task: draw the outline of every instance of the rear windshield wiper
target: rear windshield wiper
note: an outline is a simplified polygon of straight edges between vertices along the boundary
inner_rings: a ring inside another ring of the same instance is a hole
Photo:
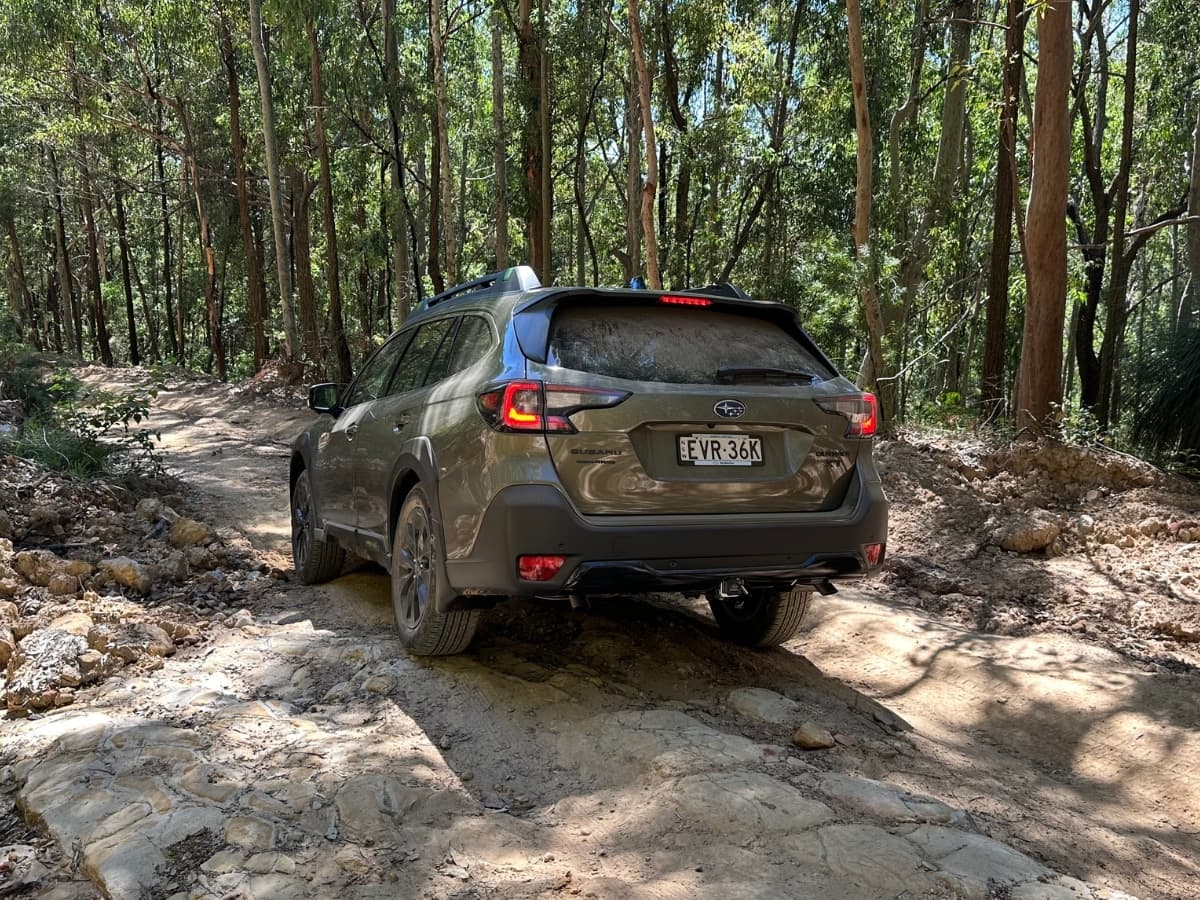
[[[718,369],[716,374],[719,382],[728,383],[750,380],[780,380],[793,381],[810,384],[822,380],[817,376],[811,373],[768,367],[735,367]]]

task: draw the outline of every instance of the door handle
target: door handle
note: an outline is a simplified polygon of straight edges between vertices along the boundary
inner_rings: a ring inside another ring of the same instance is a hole
[[[410,416],[406,415],[397,416],[393,427],[393,431],[398,433],[404,429],[410,422]]]
[[[360,426],[356,423],[351,425],[344,430],[348,440],[353,440],[357,433]]]

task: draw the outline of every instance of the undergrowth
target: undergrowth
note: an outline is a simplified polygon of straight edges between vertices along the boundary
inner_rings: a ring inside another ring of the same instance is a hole
[[[36,461],[50,469],[85,478],[107,471],[136,471],[155,476],[164,475],[161,456],[156,446],[160,433],[139,427],[149,415],[149,406],[156,392],[136,390],[117,392],[88,388],[66,368],[58,368],[46,373],[41,359],[32,353],[0,349],[0,398],[21,401],[24,417],[15,436],[7,437],[4,449],[20,457]]]

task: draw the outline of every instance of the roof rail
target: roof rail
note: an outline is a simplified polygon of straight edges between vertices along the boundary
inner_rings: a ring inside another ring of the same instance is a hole
[[[689,288],[681,293],[690,293],[723,296],[733,299],[750,300],[750,296],[735,285],[728,282],[716,283],[700,287]]]
[[[505,293],[540,288],[541,283],[533,269],[528,266],[522,265],[487,274],[455,286],[427,299],[422,308],[429,308],[458,296],[468,294],[477,295],[479,299],[497,296]]]

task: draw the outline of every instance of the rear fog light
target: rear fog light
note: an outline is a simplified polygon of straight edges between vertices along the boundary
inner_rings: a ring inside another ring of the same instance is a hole
[[[878,566],[882,558],[883,552],[883,545],[880,543],[873,543],[864,546],[864,551],[867,563],[869,567],[874,567]]]
[[[566,556],[550,555],[523,555],[518,558],[518,568],[519,576],[523,581],[544,582],[553,579],[564,565],[566,560]]]

